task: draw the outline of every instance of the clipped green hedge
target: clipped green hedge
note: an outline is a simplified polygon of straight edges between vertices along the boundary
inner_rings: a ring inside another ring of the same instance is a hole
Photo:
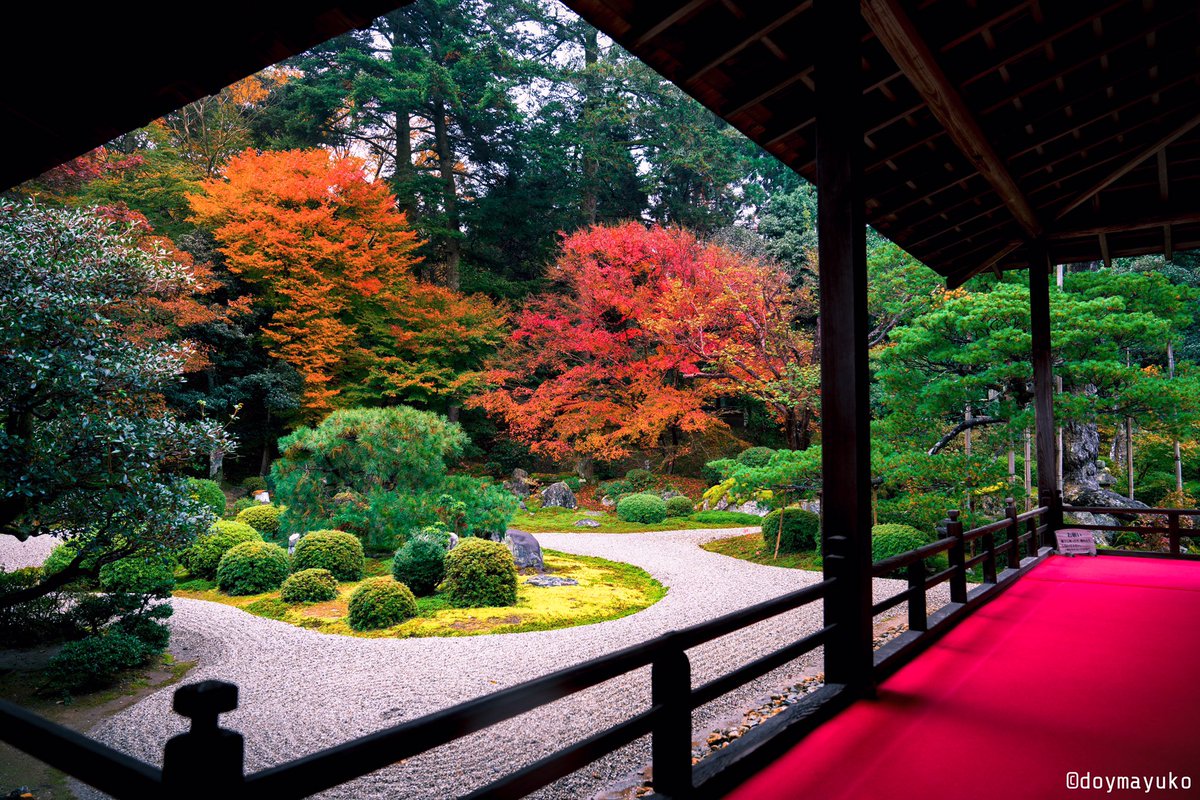
[[[189,478],[187,481],[190,495],[193,499],[198,500],[213,511],[217,517],[224,515],[226,508],[226,498],[218,483],[214,481],[206,479]]]
[[[293,558],[293,570],[298,571],[313,568],[327,569],[340,581],[356,581],[362,579],[364,568],[364,551],[361,541],[352,534],[336,530],[319,530],[307,533],[297,543]]]
[[[755,446],[742,451],[737,455],[736,460],[739,464],[754,468],[763,467],[767,466],[775,451],[771,448],[759,446]]]
[[[762,535],[765,547],[773,552],[778,536],[779,544],[779,551],[783,553],[793,553],[816,550],[820,539],[820,519],[818,515],[798,508],[786,508],[773,511],[761,520]],[[779,529],[782,517],[782,531]]]
[[[231,595],[244,595],[257,594],[279,588],[289,574],[290,566],[287,551],[278,545],[259,541],[248,541],[234,546],[221,558],[217,571],[217,583],[221,590]]]
[[[676,496],[668,498],[665,502],[667,517],[685,517],[691,515],[694,510],[694,504],[691,499],[685,496]]]
[[[281,587],[281,599],[288,603],[296,603],[317,602],[331,600],[336,597],[338,582],[331,572],[325,569],[313,568],[299,571],[286,578]]]
[[[159,651],[132,633],[113,628],[80,640],[66,643],[62,648],[49,662],[46,674],[48,688],[58,691],[71,692],[101,687],[112,682],[122,670],[139,667]]]
[[[935,540],[934,534],[926,534],[912,526],[892,523],[875,525],[872,529],[872,562],[878,562],[916,549]],[[948,557],[945,552],[926,560],[926,569],[936,571],[948,567]]]
[[[427,596],[433,593],[445,577],[445,562],[447,551],[445,545],[437,540],[426,536],[418,535],[412,538],[394,554],[392,569],[393,578],[408,586],[416,596]]]
[[[283,509],[278,506],[260,503],[246,508],[238,513],[235,521],[249,525],[266,538],[278,538],[281,526],[280,519]]]
[[[191,575],[211,580],[215,575],[222,557],[233,547],[241,543],[262,540],[260,534],[250,526],[236,521],[220,520],[212,525],[207,533],[201,535],[181,556],[181,560]]]
[[[763,518],[757,515],[740,512],[735,512],[715,510],[693,512],[689,517],[690,521],[706,524],[717,524],[721,525],[738,524],[757,527],[761,525]]]
[[[505,545],[477,538],[468,538],[447,554],[445,560],[446,577],[445,582],[451,605],[458,607],[510,606],[517,602],[517,571],[512,555]]]
[[[416,615],[417,607],[415,598],[408,587],[386,576],[365,581],[356,588],[350,597],[348,621],[352,629],[359,631],[373,630],[390,627]]]
[[[659,523],[667,518],[667,505],[659,496],[650,494],[631,494],[619,500],[616,507],[617,515],[622,521],[649,524]]]

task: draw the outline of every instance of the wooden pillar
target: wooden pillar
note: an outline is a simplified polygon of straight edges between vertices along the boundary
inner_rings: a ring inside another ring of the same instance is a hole
[[[814,5],[817,45],[815,57],[817,100],[816,142],[818,205],[822,444],[822,515],[824,575],[837,581],[825,602],[825,622],[837,625],[825,649],[825,681],[846,684],[868,692],[873,685],[871,564],[870,549],[871,513],[867,291],[863,173],[862,81],[860,43],[864,30],[859,4],[836,0],[816,0]]]
[[[1053,411],[1053,396],[1054,386],[1051,353],[1051,340],[1049,306],[1049,263],[1043,256],[1035,256],[1030,267],[1031,362],[1033,370],[1035,401],[1039,505],[1051,506],[1050,523],[1053,529],[1062,525],[1061,498],[1058,492],[1056,435]]]

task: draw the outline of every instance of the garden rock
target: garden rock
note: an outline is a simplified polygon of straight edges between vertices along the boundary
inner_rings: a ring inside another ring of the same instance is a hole
[[[530,495],[531,491],[528,472],[520,468],[513,469],[512,477],[503,484],[504,488],[522,500]]]
[[[765,516],[769,513],[770,509],[752,500],[743,503],[739,508],[729,509],[739,511],[742,513],[753,514],[759,516]]]
[[[546,588],[551,587],[578,585],[578,581],[573,579],[547,575],[539,575],[527,579],[523,582],[529,585]]]
[[[586,518],[584,519],[580,519],[572,524],[576,527],[591,528],[597,528],[601,526],[600,522],[591,518]]]
[[[585,516],[590,517],[601,517],[605,516],[605,512],[601,511],[596,511],[591,510],[583,512]]]
[[[517,568],[520,569],[533,567],[539,571],[544,571],[544,561],[540,545],[531,534],[517,529],[507,529],[505,543],[511,551]]]
[[[297,543],[301,537],[299,533],[292,533],[288,540],[288,555],[294,555]]]
[[[542,490],[541,495],[543,508],[552,507],[559,507],[569,509],[577,509],[577,503],[574,494],[568,485],[563,482],[557,482]]]
[[[257,502],[264,504],[268,504],[271,502],[269,493],[266,490],[255,493],[254,498]]]
[[[612,507],[616,505],[616,501],[608,496],[606,496],[601,499],[601,504],[606,507]]]
[[[679,496],[683,496],[681,492],[671,489],[672,490],[667,490],[661,493],[661,498],[665,501],[673,497]]]

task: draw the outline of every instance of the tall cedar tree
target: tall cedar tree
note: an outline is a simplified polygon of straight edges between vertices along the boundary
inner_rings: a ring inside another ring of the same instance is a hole
[[[229,268],[259,290],[259,301],[272,311],[262,331],[271,353],[296,369],[304,381],[300,420],[315,422],[339,405],[453,398],[466,391],[480,357],[500,339],[500,319],[491,303],[480,297],[465,297],[449,289],[417,283],[411,272],[420,260],[415,251],[421,245],[384,184],[367,180],[360,159],[335,157],[323,150],[254,153],[247,151],[229,161],[223,178],[204,181],[201,193],[188,196],[198,222],[211,226]]]

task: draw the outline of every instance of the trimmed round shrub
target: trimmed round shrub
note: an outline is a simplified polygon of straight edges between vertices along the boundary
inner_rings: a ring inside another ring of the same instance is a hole
[[[619,500],[616,507],[617,517],[623,521],[641,523],[659,523],[667,518],[667,504],[660,496],[649,494],[632,494]]]
[[[787,508],[773,511],[761,520],[763,541],[766,547],[773,551],[778,537],[780,552],[792,553],[815,550],[820,539],[820,519],[818,515],[798,508]],[[782,532],[780,529],[782,519]]]
[[[286,578],[281,587],[281,598],[284,602],[291,603],[316,602],[331,600],[337,595],[337,581],[331,572],[325,569],[313,568],[299,571]]]
[[[111,593],[142,594],[164,597],[169,595],[175,587],[175,561],[173,557],[149,556],[130,556],[104,565],[99,572],[99,583],[102,590]]]
[[[297,543],[293,558],[293,569],[298,572],[305,569],[316,568],[327,569],[340,581],[356,581],[362,579],[364,568],[364,549],[359,539],[352,534],[336,530],[320,530],[307,533]]]
[[[280,531],[280,516],[283,508],[269,504],[257,504],[246,508],[238,513],[235,521],[249,525],[265,537],[276,538]]]
[[[416,615],[417,609],[415,597],[408,587],[386,576],[365,581],[352,592],[349,602],[349,625],[356,631],[375,630],[392,626]]]
[[[444,544],[435,539],[418,534],[411,539],[396,552],[393,559],[392,574],[396,580],[408,586],[416,596],[425,596],[432,594],[445,576],[445,563],[447,538]]]
[[[221,520],[214,523],[207,533],[203,534],[183,553],[181,560],[192,576],[208,579],[213,579],[222,558],[232,547],[242,543],[262,540],[260,534],[251,526],[235,521]]]
[[[880,524],[872,527],[872,561],[877,562],[914,550],[933,541],[935,537],[931,534],[925,534],[914,527],[902,524]],[[948,565],[948,556],[944,553],[926,560],[927,567],[938,569]]]
[[[47,671],[48,686],[59,691],[69,692],[99,687],[110,683],[121,670],[137,667],[146,662],[157,651],[132,633],[116,629],[111,629],[83,639],[66,643],[59,652],[50,660]]]
[[[289,559],[286,550],[275,544],[258,541],[248,541],[234,546],[221,558],[217,571],[217,582],[221,590],[231,595],[242,595],[257,594],[279,588],[289,573]]]
[[[189,495],[211,509],[217,517],[224,515],[226,508],[226,498],[218,483],[214,481],[206,479],[189,478],[187,481],[189,489]]]
[[[685,496],[676,496],[668,498],[665,502],[667,517],[684,517],[693,513],[694,509],[694,505],[691,499]]]
[[[767,466],[771,458],[775,452],[772,448],[758,446],[745,449],[737,455],[736,460],[738,463],[748,467],[754,468]]]
[[[631,491],[643,491],[652,488],[655,482],[654,476],[649,470],[638,468],[634,468],[627,471],[624,481]]]
[[[512,555],[504,544],[476,538],[467,538],[445,556],[446,586],[451,605],[458,607],[510,606],[517,602],[517,571]]]
[[[268,490],[267,483],[265,478],[261,476],[251,476],[246,478],[241,482],[241,486],[246,492],[252,496],[257,493]]]

